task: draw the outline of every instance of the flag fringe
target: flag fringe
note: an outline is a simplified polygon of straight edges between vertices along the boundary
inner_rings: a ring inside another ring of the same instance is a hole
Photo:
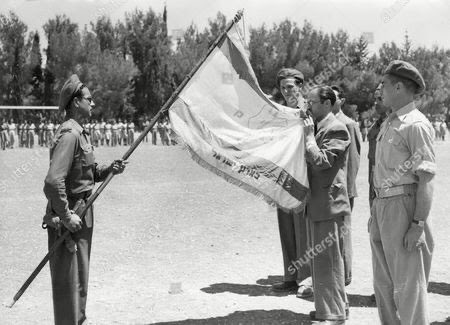
[[[278,208],[286,212],[290,212],[299,213],[303,211],[306,203],[306,198],[299,206],[292,209],[288,209],[279,205],[270,197],[259,191],[253,187],[248,184],[237,179],[227,174],[211,165],[206,161],[199,156],[190,146],[183,141],[179,141],[181,142],[183,148],[189,152],[191,159],[204,168],[219,176],[228,182],[239,187],[263,200],[268,204],[273,207]]]

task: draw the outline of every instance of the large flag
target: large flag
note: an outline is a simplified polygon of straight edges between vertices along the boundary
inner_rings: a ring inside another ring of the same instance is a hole
[[[303,208],[308,192],[307,170],[305,161],[303,124],[293,109],[274,103],[262,92],[249,62],[244,42],[235,24],[207,58],[183,89],[169,110],[170,119],[174,130],[182,139],[194,160],[226,180],[250,192],[262,197],[268,202],[286,210],[299,210]]]

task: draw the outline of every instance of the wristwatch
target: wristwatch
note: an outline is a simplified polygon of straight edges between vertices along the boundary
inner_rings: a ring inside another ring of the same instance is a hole
[[[414,219],[411,221],[421,227],[424,227],[425,223],[425,222],[421,220],[416,220]]]

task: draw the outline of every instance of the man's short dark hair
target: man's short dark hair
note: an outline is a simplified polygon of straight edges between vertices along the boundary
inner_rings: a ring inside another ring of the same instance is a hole
[[[299,71],[295,69],[289,68],[283,68],[278,72],[277,77],[277,85],[279,88],[281,80],[289,78],[293,78],[294,79],[297,86],[301,87],[304,81],[304,77],[302,73]]]
[[[338,93],[338,98],[341,99],[345,98],[345,94],[342,88],[337,85],[333,85],[332,87],[331,85],[331,89],[332,89]]]
[[[337,99],[335,94],[332,88],[328,86],[319,86],[318,88],[317,86],[318,92],[318,93],[321,103],[323,103],[327,100],[330,100],[332,106],[334,105]]]

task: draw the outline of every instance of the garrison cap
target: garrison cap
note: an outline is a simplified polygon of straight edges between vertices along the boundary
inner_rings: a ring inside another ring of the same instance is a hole
[[[279,87],[281,80],[291,78],[293,78],[300,82],[302,85],[304,81],[304,75],[299,71],[295,69],[289,68],[284,68],[280,70],[277,75],[277,84]]]
[[[83,85],[76,74],[73,74],[64,84],[62,88],[60,93],[59,104],[59,111],[62,113],[73,98],[75,94],[80,88]]]
[[[384,74],[388,74],[413,81],[418,87],[417,89],[417,93],[422,93],[425,89],[425,83],[423,78],[418,69],[411,64],[407,62],[400,60],[393,60],[388,66],[384,72]]]

